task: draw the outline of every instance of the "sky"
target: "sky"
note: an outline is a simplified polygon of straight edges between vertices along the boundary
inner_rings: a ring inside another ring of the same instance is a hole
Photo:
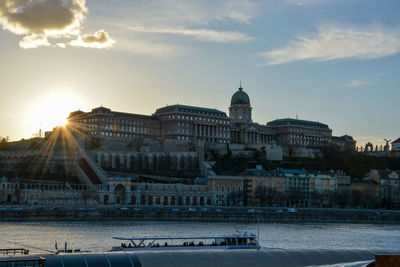
[[[249,95],[253,109],[253,121],[263,124],[277,118],[296,118],[327,123],[336,136],[351,134],[362,146],[368,141],[382,145],[385,139],[400,138],[400,89],[400,1],[396,0],[134,0],[0,0],[0,136],[9,136],[11,140],[29,138],[40,129],[49,130],[55,126],[64,124],[69,112],[76,110],[88,111],[101,105],[117,111],[151,115],[157,108],[175,103],[220,109],[228,113],[231,95],[237,90],[241,79],[244,90]]]

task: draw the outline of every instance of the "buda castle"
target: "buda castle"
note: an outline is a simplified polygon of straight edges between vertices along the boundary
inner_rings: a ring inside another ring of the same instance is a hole
[[[288,118],[273,120],[264,125],[252,121],[252,109],[249,97],[241,85],[231,98],[228,117],[225,112],[215,109],[183,105],[171,105],[159,108],[151,115],[146,115],[118,112],[105,107],[98,107],[89,112],[77,111],[71,112],[68,118],[68,125],[95,139],[101,140],[102,143],[133,140],[137,138],[143,138],[161,141],[166,140],[174,140],[179,143],[186,143],[202,141],[207,144],[239,144],[264,146],[274,144],[285,147],[300,147],[318,149],[329,146],[333,146],[342,151],[355,151],[355,142],[352,137],[347,135],[339,137],[332,136],[332,131],[326,123]]]

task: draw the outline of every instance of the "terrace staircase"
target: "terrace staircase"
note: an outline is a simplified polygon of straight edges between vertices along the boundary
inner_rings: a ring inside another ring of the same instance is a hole
[[[81,148],[79,146],[76,156],[78,172],[81,179],[85,183],[92,188],[93,188],[97,185],[106,183],[107,179],[107,175],[103,169],[92,159],[88,153]]]

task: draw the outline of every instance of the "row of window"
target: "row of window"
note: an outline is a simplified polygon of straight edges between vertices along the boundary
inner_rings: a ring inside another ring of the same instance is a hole
[[[213,119],[201,117],[186,116],[180,115],[168,115],[168,119],[175,119],[175,118],[183,120],[187,120],[194,121],[192,120],[199,121],[204,121],[216,123],[225,124],[229,124],[229,121],[227,120],[223,120]]]
[[[128,138],[132,138],[137,136],[139,135],[133,134],[119,133],[107,132],[103,132],[102,130],[101,135],[101,136],[110,137],[117,137]],[[91,135],[97,135],[97,132],[90,132]]]
[[[329,128],[325,125],[312,124],[306,123],[291,122],[287,122],[288,125],[293,125],[297,126],[306,127],[322,129],[326,129]]]
[[[308,136],[292,134],[289,134],[290,138],[300,139],[316,141],[330,141],[331,139],[326,137],[322,137]]]
[[[101,128],[100,125],[92,124],[90,124],[86,127],[89,129],[94,130],[92,129],[97,129],[114,130],[114,131],[118,130],[130,132],[136,132],[147,133],[148,131],[151,133],[155,133],[156,131],[151,128],[147,128],[132,126],[121,126],[108,124],[103,124]]]
[[[216,191],[219,192],[223,192],[227,191],[228,192],[233,192],[237,191],[237,192],[241,191],[241,186],[239,185],[231,185],[227,184],[229,185],[216,185]]]
[[[69,188],[64,185],[60,185],[56,184],[57,185],[47,184],[21,184],[21,189],[28,189],[47,190],[53,191],[58,190],[69,190]],[[1,187],[2,190],[13,190],[18,187],[17,184],[11,183],[4,184],[4,182]],[[88,186],[84,185],[70,185],[71,190],[86,190]]]
[[[299,133],[314,134],[320,134],[321,132],[325,132],[327,131],[315,130],[306,129],[298,128],[289,128],[289,131]]]
[[[130,120],[121,119],[109,118],[101,118],[101,120],[97,118],[88,118],[90,119],[85,119],[77,121],[80,123],[94,123],[99,121],[104,122],[111,123],[115,123],[127,125],[131,125],[142,126],[146,125],[152,127],[157,127],[157,123],[151,123],[142,121]]]
[[[180,112],[191,113],[201,114],[203,115],[216,116],[220,117],[226,115],[223,113],[210,112],[204,111],[200,111],[189,109],[178,109],[176,110]]]
[[[193,130],[186,129],[182,129],[178,127],[177,129],[177,133],[180,134],[194,134]],[[223,132],[217,132],[216,137],[224,138],[228,138],[230,137],[229,133],[226,132],[226,128],[225,131],[225,132],[221,133]]]
[[[305,141],[301,140],[301,141],[294,140],[290,140],[290,144],[297,145],[304,145],[321,146],[326,146],[326,143],[324,143],[313,141]]]
[[[229,140],[223,140],[219,139],[217,140],[210,138],[206,138],[206,141],[213,141],[223,144],[221,143],[228,144],[230,143]],[[188,140],[190,139],[189,136],[177,136],[177,140]]]

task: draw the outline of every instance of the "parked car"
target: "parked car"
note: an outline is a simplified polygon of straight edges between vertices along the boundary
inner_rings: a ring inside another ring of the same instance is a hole
[[[289,213],[295,213],[298,211],[294,208],[288,208],[287,211]]]
[[[188,211],[191,212],[195,212],[198,210],[195,208],[188,208]]]
[[[177,212],[181,211],[180,210],[179,208],[171,208],[170,211]]]
[[[250,209],[249,208],[248,213],[255,213],[257,211],[254,209]]]
[[[135,207],[133,210],[136,211],[141,211],[143,209]]]
[[[281,209],[279,209],[274,212],[278,213],[282,213],[285,212]]]
[[[214,211],[219,212],[223,212],[225,211],[221,209],[217,209]]]

